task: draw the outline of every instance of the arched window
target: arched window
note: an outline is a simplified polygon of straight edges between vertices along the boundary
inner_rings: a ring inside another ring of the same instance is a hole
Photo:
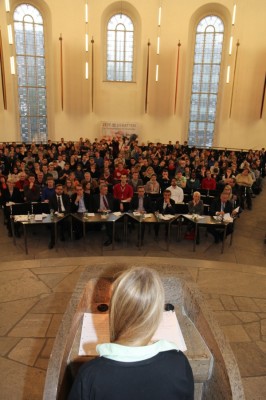
[[[197,27],[196,34],[194,57],[192,85],[188,142],[190,146],[212,146],[216,113],[219,82],[223,43],[224,27],[223,21],[217,16],[212,15],[204,18],[200,21]]]
[[[107,25],[107,43],[106,66],[106,77],[107,81],[118,81],[133,82],[134,43],[134,28],[132,20],[127,15],[119,13],[111,17]]]
[[[43,19],[39,11],[31,5],[27,4],[21,4],[15,9],[13,17],[14,24],[16,56],[18,87],[19,109],[20,122],[21,140],[27,142],[35,141],[38,142],[47,140],[47,123],[46,100],[46,85],[45,62],[44,34],[43,27]]]

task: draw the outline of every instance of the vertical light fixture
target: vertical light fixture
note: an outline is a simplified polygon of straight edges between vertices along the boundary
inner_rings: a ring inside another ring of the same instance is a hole
[[[227,84],[230,83],[230,65],[227,66],[226,82]]]
[[[85,79],[88,80],[89,76],[89,64],[87,59],[86,58],[87,57],[86,54],[87,53],[89,52],[89,43],[88,26],[88,21],[89,15],[88,4],[88,0],[86,0],[85,3],[85,12],[84,19],[85,23]]]
[[[161,25],[162,9],[161,0],[160,1],[160,2],[158,10],[158,14],[157,29],[157,40],[156,55],[159,56],[160,54],[160,35]],[[155,81],[158,82],[159,78],[159,60],[157,60],[155,75]]]
[[[159,78],[159,66],[157,63],[156,68],[155,81],[158,82]]]
[[[14,56],[11,56],[10,59],[10,66],[11,74],[14,75],[15,75],[16,71],[15,70],[15,63]]]
[[[160,53],[160,38],[158,35],[157,40],[157,55],[161,54]]]
[[[8,24],[7,28],[8,34],[8,41],[11,46],[13,43],[13,35],[12,28],[11,24]]]
[[[85,79],[87,80],[89,76],[89,66],[87,60],[85,63]]]
[[[232,55],[233,39],[233,36],[230,37],[229,48],[229,55]]]
[[[10,4],[9,0],[5,0],[5,6],[6,12],[10,12]]]
[[[236,4],[234,4],[233,8],[232,23],[233,27],[235,25],[236,15]]]

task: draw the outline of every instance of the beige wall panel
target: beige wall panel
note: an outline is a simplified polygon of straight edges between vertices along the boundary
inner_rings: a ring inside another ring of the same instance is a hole
[[[234,0],[227,0],[212,2],[200,0],[179,1],[173,0],[134,0],[122,3],[122,11],[127,8],[136,17],[138,34],[136,52],[136,83],[113,83],[104,81],[104,32],[102,25],[113,9],[120,9],[121,3],[108,0],[89,1],[89,22],[88,26],[89,40],[94,37],[94,103],[92,112],[92,75],[91,66],[92,46],[90,41],[89,54],[85,54],[84,0],[38,0],[34,3],[39,5],[46,20],[47,83],[49,138],[56,140],[63,136],[67,139],[75,140],[82,136],[92,139],[100,134],[100,121],[138,122],[141,126],[140,141],[150,141],[186,140],[188,124],[193,52],[192,24],[199,8],[207,5],[211,9],[222,8],[230,21]],[[265,0],[237,0],[236,24],[233,30],[229,22],[225,36],[225,49],[221,73],[220,92],[214,145],[222,147],[251,148],[259,148],[265,146],[266,114],[266,106],[261,120],[260,113],[266,61],[266,26],[265,22],[266,4]],[[12,50],[7,41],[6,29],[7,19],[3,1],[0,1],[0,22],[5,60],[5,70],[7,89],[8,109],[4,111],[2,98],[0,95],[0,140],[19,140],[16,86],[16,78],[10,75],[9,60]],[[150,51],[148,114],[144,110],[146,76],[147,46],[148,38],[151,42]],[[156,40],[159,31],[157,25],[158,5],[162,3],[161,46],[160,56],[156,55]],[[60,33],[63,39],[63,84],[64,98],[63,111],[61,103],[60,65]],[[179,39],[181,43],[177,103],[176,112],[174,108],[175,94],[177,52]],[[233,73],[237,38],[240,42],[235,78],[233,87]],[[234,35],[234,51],[232,56],[228,56],[228,47],[231,30]],[[229,84],[225,84],[227,64],[231,64],[231,80]],[[87,58],[90,66],[89,80],[85,80],[85,62]],[[159,63],[159,81],[155,83],[155,67]],[[233,88],[233,97],[230,119],[229,115]],[[13,6],[19,2],[10,1]]]

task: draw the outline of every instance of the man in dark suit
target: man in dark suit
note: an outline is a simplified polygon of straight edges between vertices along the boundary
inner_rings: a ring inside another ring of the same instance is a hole
[[[110,212],[119,211],[119,201],[113,197],[111,193],[108,193],[108,186],[106,183],[102,183],[99,187],[99,193],[95,194],[93,197],[93,212],[98,213],[105,212]],[[112,228],[110,224],[106,222],[105,227],[106,225],[107,240],[104,242],[104,246],[108,246],[113,243],[112,242]]]
[[[171,200],[171,191],[167,189],[163,191],[163,198],[158,199],[158,200],[156,203],[156,211],[160,212],[159,213],[167,215],[168,214],[175,215],[175,202],[172,198]]]
[[[156,203],[156,211],[164,215],[175,215],[175,202],[171,197],[171,192],[169,189],[165,189],[163,193],[163,198],[159,198]],[[158,238],[159,230],[159,224],[155,224],[155,236],[156,240]],[[167,228],[167,226],[165,226],[166,230],[165,231],[165,237],[167,238],[168,233]]]
[[[139,212],[144,214],[145,213],[152,213],[154,210],[153,204],[150,197],[145,195],[145,190],[144,186],[138,186],[137,190],[137,194],[135,194],[131,200],[129,207],[130,210]],[[141,234],[141,243],[143,242],[145,230],[145,224],[142,225]]]
[[[12,235],[11,224],[10,215],[12,211],[11,207],[6,205],[10,202],[13,203],[23,203],[24,199],[22,193],[16,186],[15,188],[15,183],[12,179],[8,179],[7,182],[7,186],[4,190],[3,187],[0,191],[0,204],[4,206],[4,215],[8,232],[8,236],[11,237]],[[15,226],[15,234],[16,236],[20,236],[19,232],[19,228],[17,224]]]
[[[74,193],[71,197],[71,211],[75,213],[76,212],[81,213],[88,212],[92,212],[93,204],[93,200],[92,195],[89,194],[84,192],[82,185],[78,184],[76,187],[76,193]]]
[[[146,196],[145,195],[145,190],[144,186],[138,186],[137,190],[137,194],[133,196],[133,197],[130,203],[129,209],[133,211],[136,211],[149,213],[153,212],[153,206],[150,197]]]
[[[76,185],[76,193],[74,193],[71,197],[71,212],[75,213],[79,213],[92,212],[93,210],[93,198],[91,194],[85,193],[83,188],[81,184]],[[76,240],[80,239],[82,236],[82,225],[80,222],[73,219],[73,228]]]
[[[71,210],[71,208],[70,199],[68,195],[63,193],[63,185],[61,184],[57,184],[55,188],[55,192],[49,200],[49,209],[60,214],[69,214]],[[65,242],[65,238],[64,233],[69,227],[67,221],[68,220],[63,220],[62,222],[58,224],[60,232],[60,239]],[[51,232],[51,236],[48,248],[51,249],[54,247],[55,243],[55,235],[53,227],[52,226]]]
[[[210,206],[210,209],[209,214],[212,216],[220,216],[222,219],[224,215],[229,213],[231,215],[233,211],[233,207],[231,202],[228,199],[228,194],[226,193],[221,193],[220,197],[215,199],[214,200]],[[214,226],[210,226],[206,229],[214,236],[215,242],[215,243],[219,243],[219,241],[223,241],[223,231]],[[229,224],[227,227],[226,234],[227,235],[231,234],[233,231],[233,224]]]

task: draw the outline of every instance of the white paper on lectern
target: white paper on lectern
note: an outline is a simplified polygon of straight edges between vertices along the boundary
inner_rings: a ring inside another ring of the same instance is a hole
[[[181,351],[186,351],[187,349],[181,329],[175,313],[174,311],[167,311],[163,313],[163,318],[157,330],[153,336],[152,340],[155,341],[159,341],[157,340],[163,339],[167,340],[176,344]]]
[[[109,314],[100,314],[84,313],[82,327],[79,351],[78,355],[83,356],[88,355],[93,356],[97,355],[96,350],[96,344],[107,343],[110,341],[109,330]],[[175,343],[182,352],[187,350],[186,346],[175,312],[169,311],[163,313],[163,318],[157,330],[152,339],[154,341],[164,339]]]

